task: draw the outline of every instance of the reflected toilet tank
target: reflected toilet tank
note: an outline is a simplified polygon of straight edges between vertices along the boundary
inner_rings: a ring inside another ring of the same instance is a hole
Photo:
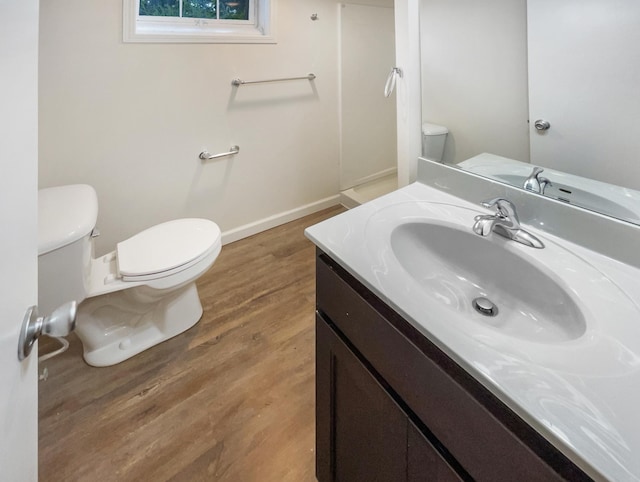
[[[422,126],[422,156],[430,160],[442,162],[443,158],[445,144],[448,132],[447,128],[439,125],[428,123],[424,123]]]

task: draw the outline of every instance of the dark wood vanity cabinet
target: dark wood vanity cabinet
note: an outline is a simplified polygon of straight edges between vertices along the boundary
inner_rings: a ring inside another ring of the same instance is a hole
[[[358,481],[424,481],[431,480],[452,481],[461,480],[455,471],[444,461],[439,453],[413,424],[407,415],[359,359],[319,316],[317,322],[317,337],[319,360],[317,375],[317,395],[318,409],[317,422],[318,443],[321,439],[325,444],[322,451],[318,444],[318,458],[317,475],[319,480]],[[430,473],[439,477],[426,477],[425,467]]]
[[[316,474],[319,482],[336,481],[457,481],[461,480],[508,481],[592,480],[438,348],[328,256],[318,250],[317,262],[316,373]]]

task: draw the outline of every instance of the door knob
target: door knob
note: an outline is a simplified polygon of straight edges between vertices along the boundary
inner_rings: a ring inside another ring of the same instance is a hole
[[[75,300],[62,305],[55,310],[49,316],[43,317],[39,316],[37,306],[33,306],[27,309],[23,322],[19,340],[18,353],[18,359],[21,361],[30,355],[32,349],[35,342],[42,333],[54,337],[60,337],[68,335],[75,327],[77,308],[77,304]]]
[[[551,124],[547,121],[542,119],[539,119],[534,122],[534,126],[536,130],[541,131],[545,131],[549,129]]]

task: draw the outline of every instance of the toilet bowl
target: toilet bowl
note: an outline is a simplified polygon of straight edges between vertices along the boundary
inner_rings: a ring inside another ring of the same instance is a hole
[[[118,244],[116,250],[95,259],[93,247],[98,208],[96,191],[89,185],[69,185],[39,190],[39,305],[42,312],[49,312],[64,302],[75,300],[79,303],[76,332],[83,345],[85,362],[94,366],[107,366],[121,362],[159,343],[183,332],[197,323],[203,312],[195,281],[209,269],[221,251],[221,231],[211,220],[191,218],[171,221],[154,226]]]

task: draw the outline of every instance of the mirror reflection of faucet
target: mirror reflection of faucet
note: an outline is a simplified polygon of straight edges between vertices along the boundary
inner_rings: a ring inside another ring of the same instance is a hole
[[[539,176],[545,169],[535,166],[531,174],[525,181],[523,185],[523,188],[530,191],[542,194],[544,194],[546,187],[553,185],[547,178]]]
[[[541,249],[545,247],[542,241],[532,234],[522,229],[517,214],[515,206],[509,200],[502,198],[495,198],[481,202],[482,206],[496,209],[496,214],[490,215],[478,215],[474,219],[473,231],[477,234],[484,237],[489,236],[492,232],[530,247]]]

